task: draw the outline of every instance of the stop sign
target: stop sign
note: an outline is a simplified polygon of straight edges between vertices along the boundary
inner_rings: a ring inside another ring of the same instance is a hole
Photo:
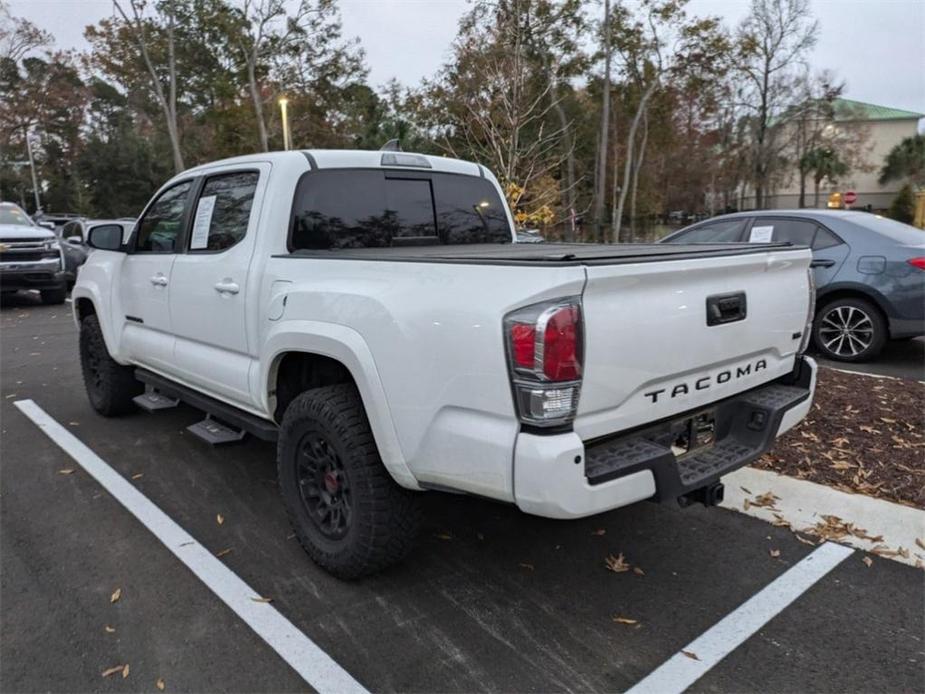
[[[845,204],[850,205],[856,202],[857,196],[854,191],[847,191],[844,195],[843,201],[844,199]]]

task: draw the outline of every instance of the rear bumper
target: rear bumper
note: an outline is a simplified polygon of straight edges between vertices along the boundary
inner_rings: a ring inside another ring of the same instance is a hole
[[[0,263],[0,287],[3,291],[57,289],[66,287],[67,276],[61,269],[60,260],[55,259],[47,261],[8,264]]]
[[[552,518],[577,518],[595,514],[647,499],[670,501],[717,482],[721,476],[747,464],[769,450],[776,438],[802,420],[810,409],[816,381],[816,364],[810,357],[798,359],[793,374],[664,422],[586,444],[574,433],[546,436],[522,433],[518,435],[514,459],[515,503],[524,512]],[[711,448],[676,458],[668,444],[679,421],[705,410],[713,410],[716,442]]]

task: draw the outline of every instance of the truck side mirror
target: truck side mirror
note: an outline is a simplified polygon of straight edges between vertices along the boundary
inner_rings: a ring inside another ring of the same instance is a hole
[[[88,242],[89,246],[96,249],[112,251],[124,251],[124,247],[122,241],[123,230],[121,225],[113,224],[107,224],[94,227],[89,231]]]

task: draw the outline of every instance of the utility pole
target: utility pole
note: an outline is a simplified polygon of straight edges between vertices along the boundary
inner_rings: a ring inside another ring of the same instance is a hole
[[[28,125],[25,129],[25,138],[26,142],[28,159],[31,173],[35,205],[35,214],[38,214],[42,211],[37,176],[31,144],[29,137]]]

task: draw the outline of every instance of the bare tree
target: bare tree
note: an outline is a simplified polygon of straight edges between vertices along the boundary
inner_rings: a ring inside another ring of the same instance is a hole
[[[140,52],[151,79],[157,101],[163,113],[170,141],[175,171],[179,173],[185,169],[180,143],[177,113],[177,77],[174,35],[176,16],[173,0],[166,0],[167,42],[168,55],[167,74],[167,88],[166,93],[158,71],[152,61],[149,48],[149,40],[146,30],[146,20],[143,16],[144,6],[143,0],[128,0],[133,17],[129,17],[118,0],[113,0],[114,6],[124,21],[126,27]]]
[[[746,93],[743,105],[749,113],[752,172],[756,208],[762,208],[783,147],[777,140],[780,130],[773,127],[775,121],[792,103],[796,68],[804,64],[808,53],[816,43],[818,34],[818,22],[812,20],[808,0],[752,0],[750,13],[738,29],[738,64],[740,73],[746,84]]]
[[[635,22],[623,22],[616,38],[624,69],[636,84],[639,91],[639,98],[626,138],[623,177],[619,198],[612,222],[611,235],[614,242],[620,242],[623,213],[628,195],[632,187],[633,167],[642,165],[643,159],[636,157],[635,148],[639,128],[645,117],[651,99],[667,78],[676,81],[699,79],[715,70],[728,50],[728,43],[717,18],[688,19],[684,10],[685,0],[642,0],[640,8],[643,17]]]
[[[593,215],[596,236],[599,240],[603,240],[604,208],[604,203],[606,184],[608,141],[610,126],[610,98],[612,49],[610,0],[604,0],[604,16],[601,26],[604,66],[602,85],[602,103],[600,133],[598,140]]]

